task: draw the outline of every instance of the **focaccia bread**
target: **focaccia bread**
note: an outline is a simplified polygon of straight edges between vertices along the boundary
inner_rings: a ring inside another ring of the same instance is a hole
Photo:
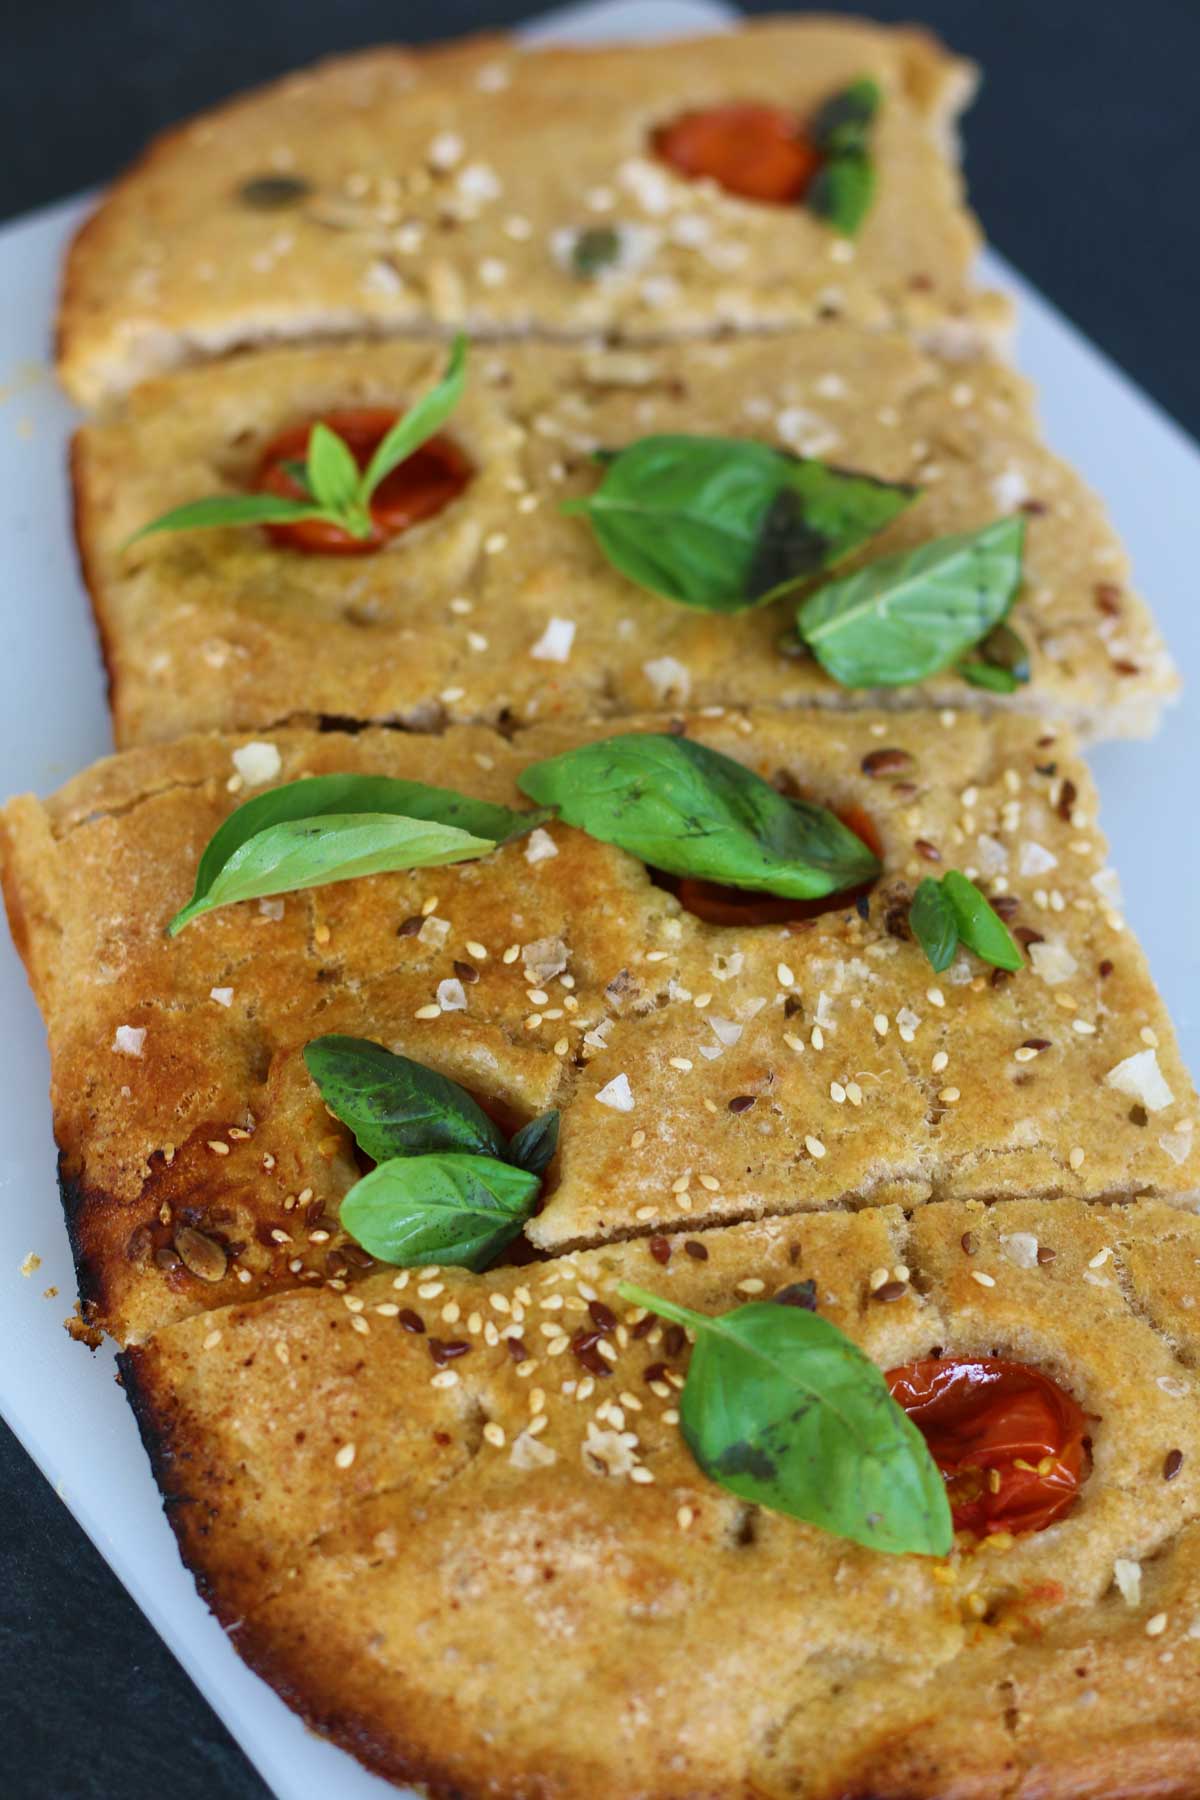
[[[838,315],[868,326],[902,322],[955,350],[1008,323],[1003,301],[973,295],[968,274],[978,235],[962,204],[953,122],[974,88],[974,70],[923,33],[820,17],[746,24],[731,34],[674,43],[585,50],[531,49],[499,36],[421,52],[385,47],[334,60],[244,96],[161,137],[112,190],[76,239],[66,269],[59,319],[60,373],[72,396],[91,407],[163,368],[256,342],[358,333],[427,333],[462,326],[479,335],[616,335],[637,340],[799,324]],[[802,204],[766,204],[678,174],[655,153],[654,132],[693,110],[747,101],[789,109],[801,128],[823,103],[862,77],[874,78],[885,96],[871,135],[877,194],[858,235],[847,239]],[[579,240],[596,231],[616,233],[616,256],[591,274]]]
[[[160,1332],[124,1357],[124,1374],[186,1562],[242,1655],[316,1728],[395,1781],[420,1780],[438,1800],[593,1800],[597,1794],[695,1800],[838,1800],[868,1794],[918,1800],[1190,1800],[1200,1784],[1200,1443],[1193,1294],[1200,1221],[1150,1201],[1122,1207],[1016,1200],[1000,1207],[946,1202],[905,1218],[899,1210],[763,1221],[671,1238],[665,1264],[636,1241],[488,1275],[375,1272],[350,1295],[302,1291],[204,1313]],[[679,1433],[679,1393],[689,1348],[617,1296],[623,1278],[709,1314],[790,1286],[803,1275],[818,1307],[884,1368],[924,1356],[1006,1356],[1045,1370],[1088,1414],[1090,1464],[1073,1507],[1044,1531],[958,1540],[948,1558],[882,1555],[736,1498],[703,1476]],[[612,1375],[594,1378],[565,1335],[600,1316]],[[881,1305],[871,1292],[872,1268],[900,1262],[910,1276],[903,1296]],[[465,1349],[439,1365],[429,1345],[453,1336]]]
[[[517,773],[605,728],[540,727],[509,741],[477,727],[439,736],[281,732],[248,751],[245,738],[197,738],[112,759],[78,778],[48,803],[14,800],[0,817],[9,919],[49,1027],[62,1185],[87,1315],[122,1340],[137,1339],[176,1316],[278,1287],[358,1279],[370,1259],[339,1230],[338,1203],[359,1174],[349,1133],[328,1114],[301,1058],[306,1042],[330,1032],[370,1038],[454,1077],[513,1128],[552,1106],[562,1109],[560,1148],[527,1236],[542,1250],[773,1214],[955,1198],[1196,1196],[1195,1096],[1143,958],[1117,912],[1089,775],[1068,742],[1019,717],[732,715],[630,722],[685,732],[803,796],[868,821],[881,842],[883,873],[870,895],[799,923],[734,927],[704,923],[634,857],[557,822],[476,862],[350,881],[212,912],[169,941],[163,929],[190,895],[201,849],[247,787],[333,770],[401,775],[518,806]],[[939,977],[907,933],[907,904],[920,877],[954,867],[982,883],[1028,950],[1028,965],[1008,979],[965,952]]]
[[[1028,386],[1007,367],[988,360],[949,367],[898,336],[833,326],[783,337],[632,353],[543,346],[474,349],[465,397],[445,429],[475,467],[470,485],[442,511],[368,556],[315,555],[276,544],[258,527],[172,533],[125,546],[133,532],[176,505],[251,486],[267,445],[282,429],[342,407],[405,407],[441,373],[444,352],[428,347],[373,345],[270,352],[145,385],[118,419],[82,430],[74,448],[77,538],[109,669],[117,741],[122,747],[204,729],[239,730],[328,718],[433,728],[450,719],[518,723],[547,718],[625,714],[664,705],[1010,706],[1069,723],[1084,736],[1142,735],[1178,683],[1151,616],[1131,587],[1127,559],[1099,501],[1038,439]],[[701,611],[640,587],[608,562],[587,519],[562,514],[562,500],[593,491],[600,477],[588,452],[670,432],[751,438],[921,489],[921,497],[842,566],[846,569],[1019,511],[1027,521],[1023,584],[1011,618],[1031,651],[1032,681],[1007,698],[970,686],[953,669],[918,685],[870,691],[841,687],[793,645],[794,598],[731,615]]]

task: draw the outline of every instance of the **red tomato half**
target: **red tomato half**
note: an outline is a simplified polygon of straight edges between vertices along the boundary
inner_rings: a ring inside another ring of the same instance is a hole
[[[1085,1468],[1085,1415],[1076,1401],[1043,1372],[1018,1362],[983,1357],[926,1359],[892,1369],[885,1377],[892,1395],[920,1429],[946,1482],[955,1529],[983,1534],[1040,1530],[1067,1511],[1076,1496]]]
[[[378,486],[369,505],[373,528],[370,536],[359,540],[337,526],[320,519],[264,526],[274,543],[310,553],[343,555],[370,553],[418,522],[435,515],[462,492],[474,473],[468,458],[450,438],[436,435],[395,468]],[[305,461],[313,420],[284,430],[265,449],[254,488],[294,499],[306,498],[305,491],[285,465]],[[375,450],[400,415],[389,409],[359,408],[329,412],[322,421],[347,443],[360,470],[365,469]]]
[[[651,142],[657,155],[679,173],[692,179],[709,178],[729,193],[748,199],[776,205],[794,204],[803,197],[820,164],[820,154],[806,138],[797,119],[784,109],[758,103],[733,103],[683,114],[654,131]]]

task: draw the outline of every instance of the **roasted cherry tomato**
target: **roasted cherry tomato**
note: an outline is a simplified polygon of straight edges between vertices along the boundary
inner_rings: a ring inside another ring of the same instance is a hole
[[[334,524],[319,519],[268,525],[264,528],[280,546],[321,554],[360,554],[372,552],[413,525],[436,514],[462,492],[474,473],[469,459],[450,438],[439,435],[428,440],[382,480],[369,503],[373,532],[361,540]],[[284,430],[266,447],[254,485],[257,490],[296,499],[306,498],[305,490],[286,465],[305,462],[313,420]],[[400,415],[385,408],[356,408],[323,414],[323,422],[347,443],[360,469],[365,469],[374,451]]]
[[[709,178],[729,193],[748,199],[776,205],[794,204],[802,199],[821,162],[820,154],[807,139],[797,118],[786,110],[759,103],[733,103],[683,114],[654,131],[652,141],[656,154],[679,173],[692,179]]]
[[[955,1529],[979,1533],[1039,1531],[1063,1514],[1075,1499],[1086,1466],[1085,1415],[1077,1402],[1046,1374],[1028,1365],[996,1358],[930,1358],[892,1369],[885,1376],[892,1395],[921,1431],[946,1482]]]
[[[860,896],[870,891],[871,884],[814,899],[791,899],[691,878],[683,878],[671,884],[682,906],[708,924],[736,927],[800,923],[852,906]],[[877,857],[882,857],[882,846],[872,820],[862,807],[853,807],[837,813],[842,823],[865,843]]]

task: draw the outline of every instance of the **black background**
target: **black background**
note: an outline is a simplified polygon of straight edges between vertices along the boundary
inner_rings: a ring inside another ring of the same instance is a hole
[[[1198,0],[915,0],[899,6],[876,0],[874,16],[903,21],[915,13],[984,65],[988,79],[966,125],[967,165],[973,200],[995,244],[1186,426],[1200,431],[1200,252],[1197,222],[1200,158]],[[0,1790],[16,1800],[258,1800],[267,1790],[10,1435],[0,1427]],[[117,170],[154,130],[240,88],[329,51],[400,37],[414,42],[518,21],[537,0],[473,5],[467,0],[389,4],[379,0],[251,0],[191,6],[183,0],[61,0],[22,7],[0,45],[0,217],[14,215],[100,181]]]

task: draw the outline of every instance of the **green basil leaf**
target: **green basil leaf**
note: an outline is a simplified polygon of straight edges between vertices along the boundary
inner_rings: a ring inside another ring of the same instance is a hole
[[[359,483],[359,469],[354,457],[344,440],[322,421],[316,421],[309,434],[305,476],[306,486],[320,504],[336,512],[345,512],[355,500]]]
[[[372,812],[360,814],[325,814],[320,818],[288,821],[267,827],[237,850],[214,879],[202,901],[185,909],[169,926],[171,936],[198,914],[229,904],[397,870],[446,865],[487,854],[495,847],[493,841],[473,836],[454,827],[394,814]]]
[[[458,853],[433,857],[435,861],[454,861],[481,854],[539,824],[547,815],[543,812],[519,812],[424,783],[352,774],[340,774],[293,781],[256,796],[236,809],[217,830],[201,856],[193,898],[169,925],[171,936],[201,913],[235,898],[255,897],[288,891],[284,886],[256,888],[254,894],[231,894],[221,900],[214,897],[218,884],[229,873],[236,877],[244,853],[267,834],[287,826],[321,826],[323,822],[374,814],[401,819],[401,828],[392,841],[398,855],[404,855],[405,830],[422,821],[447,828],[453,834],[443,839],[443,851],[456,846]],[[319,850],[316,837],[306,841],[314,864],[328,865],[330,845]],[[265,848],[268,855],[294,855],[299,846],[277,839]],[[330,868],[323,875],[291,885],[308,886],[345,877]],[[361,856],[365,847],[361,836],[346,848]],[[419,866],[415,862],[399,860],[381,866],[396,868]],[[418,847],[415,833],[408,838],[409,852]],[[478,841],[479,849],[465,847]]]
[[[956,661],[1008,612],[1020,583],[1024,519],[1007,517],[974,532],[945,537],[867,565],[850,575],[822,586],[802,603],[796,616],[799,633],[828,674],[845,687],[898,686],[926,679]]]
[[[965,661],[957,664],[957,671],[969,684],[981,689],[1000,694],[1010,694],[1016,691],[1022,683],[1011,671],[980,661]]]
[[[619,232],[612,226],[593,226],[580,231],[574,240],[570,255],[571,267],[576,274],[585,279],[592,278],[617,262],[621,253],[621,240]]]
[[[959,943],[957,916],[939,881],[926,877],[918,885],[909,910],[909,923],[916,940],[924,951],[933,969],[941,973],[953,962]]]
[[[1019,947],[1000,918],[974,883],[958,871],[950,870],[942,877],[941,888],[954,911],[959,936],[962,942],[984,960],[996,967],[1012,972],[1022,969],[1023,961]]]
[[[975,657],[959,665],[958,672],[972,684],[995,692],[1010,693],[1031,679],[1031,666],[1029,653],[1024,641],[1007,621],[1001,621],[977,644]]]
[[[882,91],[874,78],[862,77],[824,102],[811,119],[808,134],[813,144],[826,155],[850,152],[861,153],[866,149],[870,128],[876,117],[882,101]]]
[[[873,201],[875,189],[875,172],[873,163],[864,155],[848,153],[832,156],[816,173],[807,191],[807,204],[812,211],[835,227],[843,236],[851,237],[857,233]]]
[[[633,733],[582,746],[527,768],[518,779],[522,790],[543,805],[556,806],[562,819],[666,872],[794,898],[818,897],[861,885],[878,874],[879,862],[862,841],[825,808],[787,799],[742,764],[686,738]]]
[[[952,1523],[945,1485],[921,1433],[890,1394],[881,1371],[835,1325],[804,1308],[755,1301],[718,1316],[701,1314],[622,1282],[620,1296],[696,1332],[696,1339],[679,1406],[682,1433],[700,1468],[718,1484],[742,1498],[883,1552],[946,1555],[952,1544]]]
[[[530,1121],[514,1135],[508,1147],[507,1157],[517,1166],[541,1177],[553,1158],[558,1144],[560,1114],[555,1108]]]
[[[428,1067],[369,1040],[331,1034],[308,1042],[303,1058],[327,1108],[351,1130],[360,1149],[380,1164],[398,1156],[443,1152],[505,1156],[505,1136],[463,1087]]]
[[[681,435],[659,435],[642,439],[604,458],[605,475],[593,494],[566,502],[562,510],[587,517],[609,562],[639,585],[676,601],[708,611],[736,612],[773,598],[838,561],[884,527],[915,498],[916,489],[795,457],[757,441]]]
[[[340,1216],[344,1229],[377,1259],[400,1266],[451,1265],[483,1270],[520,1231],[532,1212],[541,1185],[539,1176],[487,1155],[450,1154],[411,1156],[385,1162],[356,1183],[341,1201]]]
[[[442,428],[461,400],[466,382],[467,337],[460,333],[455,337],[446,371],[440,382],[411,407],[395,424],[377,447],[359,483],[358,500],[366,507],[375,490],[388,474]]]
[[[263,493],[255,494],[210,496],[169,510],[135,532],[121,546],[125,549],[147,537],[165,532],[293,522],[304,519],[330,518],[328,511],[314,502]]]

